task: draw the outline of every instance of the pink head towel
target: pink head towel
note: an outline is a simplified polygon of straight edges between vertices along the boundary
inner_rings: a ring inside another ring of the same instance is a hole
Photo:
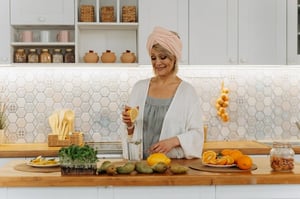
[[[179,37],[171,31],[161,27],[155,27],[152,33],[149,35],[147,43],[147,47],[146,45],[149,54],[151,57],[151,50],[154,44],[159,44],[166,49],[176,56],[177,63],[178,62],[179,62],[181,58],[182,48],[182,43]]]

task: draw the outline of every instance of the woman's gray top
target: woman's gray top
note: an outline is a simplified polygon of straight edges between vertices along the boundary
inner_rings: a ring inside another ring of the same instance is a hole
[[[159,141],[159,139],[161,132],[162,126],[166,113],[167,112],[173,98],[166,99],[162,99],[154,98],[147,96],[147,97],[144,110],[143,129],[143,158],[146,159],[149,155],[149,148],[155,143]]]

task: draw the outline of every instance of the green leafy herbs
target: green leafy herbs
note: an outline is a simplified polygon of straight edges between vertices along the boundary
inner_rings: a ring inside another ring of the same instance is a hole
[[[93,148],[88,145],[81,146],[75,145],[69,145],[71,146],[61,148],[59,151],[58,155],[61,164],[76,164],[74,165],[91,164],[96,163],[98,160],[97,155],[97,151]]]

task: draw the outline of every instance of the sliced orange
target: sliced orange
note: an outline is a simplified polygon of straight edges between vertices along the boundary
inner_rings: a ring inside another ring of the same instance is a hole
[[[230,165],[234,164],[234,160],[233,157],[229,156],[230,155],[226,155],[222,157],[225,159],[226,159],[226,165]]]
[[[220,156],[222,157],[218,157],[216,160],[216,164],[219,165],[226,165],[227,164],[227,160],[225,156]]]
[[[135,122],[135,121],[138,116],[139,112],[138,108],[134,107],[130,109],[126,112],[129,114],[131,122]]]
[[[216,162],[217,153],[215,151],[209,150],[204,152],[203,151],[202,158],[202,162],[205,163],[211,164],[215,164]]]

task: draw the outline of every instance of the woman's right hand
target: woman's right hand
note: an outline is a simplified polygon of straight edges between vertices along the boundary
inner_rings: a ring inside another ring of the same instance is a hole
[[[130,108],[131,110],[131,107],[126,105],[125,105],[124,109],[122,113],[122,119],[123,123],[124,123],[128,126],[126,127],[132,126],[132,124],[129,114],[127,112]]]

